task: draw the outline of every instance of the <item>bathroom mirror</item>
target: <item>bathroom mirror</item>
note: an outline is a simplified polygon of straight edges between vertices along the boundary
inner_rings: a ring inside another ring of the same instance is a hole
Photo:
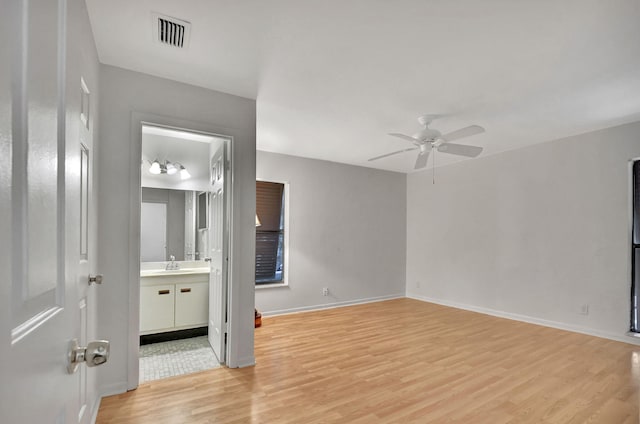
[[[208,197],[206,192],[158,188],[142,187],[141,220],[141,262],[160,262],[170,260],[170,256],[175,256],[175,261],[184,261],[203,260],[204,255],[199,252],[206,252],[205,240],[207,231]]]

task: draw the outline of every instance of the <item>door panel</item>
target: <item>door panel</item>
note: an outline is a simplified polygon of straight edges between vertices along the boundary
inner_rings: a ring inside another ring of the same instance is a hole
[[[12,179],[13,229],[14,270],[21,272],[14,274],[12,320],[14,328],[21,330],[11,335],[14,341],[34,327],[43,323],[61,306],[59,300],[64,294],[64,264],[60,263],[63,258],[64,231],[60,224],[63,218],[64,206],[63,172],[57,172],[60,164],[64,170],[64,163],[58,159],[59,152],[64,152],[65,140],[61,123],[64,118],[64,111],[59,109],[57,88],[61,78],[58,62],[65,59],[58,52],[63,51],[63,39],[57,38],[59,22],[55,19],[46,19],[47,15],[57,17],[63,4],[41,0],[17,5],[27,31],[17,53],[23,65],[15,77],[21,84],[15,89],[13,109],[13,166]],[[36,54],[39,42],[47,52],[41,56]],[[55,34],[46,38],[43,34]]]
[[[218,146],[212,143],[210,158],[210,174],[211,182],[209,215],[210,213],[209,246],[211,261],[209,296],[209,316],[208,335],[209,341],[219,361],[224,364],[226,345],[225,347],[226,317],[227,254],[227,223],[226,196],[228,192],[226,188],[227,181],[226,176],[227,168],[226,163],[226,141],[222,141]]]

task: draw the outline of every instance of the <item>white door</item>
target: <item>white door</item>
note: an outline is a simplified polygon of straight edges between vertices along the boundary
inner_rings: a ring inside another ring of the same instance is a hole
[[[221,142],[219,146],[215,142],[211,144],[210,155],[210,177],[211,181],[209,209],[209,247],[211,262],[210,268],[209,311],[208,338],[214,352],[221,363],[225,363],[226,339],[226,297],[227,275],[227,233],[226,188],[227,181],[226,174],[226,142]]]
[[[66,99],[71,95],[79,95],[80,81],[73,87],[68,87],[65,75],[66,2],[46,0],[22,1],[2,1],[0,61],[5,65],[0,67],[0,228],[3,239],[0,263],[0,400],[1,421],[8,423],[70,423],[87,422],[82,410],[83,375],[67,373],[67,353],[71,339],[81,337],[81,294],[79,289],[80,237],[80,196],[81,152],[78,126],[68,123]]]

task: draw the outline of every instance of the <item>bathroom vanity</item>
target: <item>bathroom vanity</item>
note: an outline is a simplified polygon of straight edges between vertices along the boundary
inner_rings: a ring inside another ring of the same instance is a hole
[[[208,207],[207,192],[150,187],[141,188],[141,223],[140,246],[141,251],[140,276],[140,335],[146,335],[208,326],[209,315],[209,277],[210,263],[201,258],[200,252],[207,252],[208,231],[207,222]]]
[[[208,320],[208,304],[209,268],[205,267],[168,270],[161,268],[141,270],[140,287],[140,335],[145,335],[207,326]]]

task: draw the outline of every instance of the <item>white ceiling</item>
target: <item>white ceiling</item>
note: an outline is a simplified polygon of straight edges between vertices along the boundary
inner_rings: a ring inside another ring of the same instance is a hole
[[[246,97],[257,99],[257,149],[410,173],[416,156],[412,152],[374,162],[366,162],[371,157],[408,147],[408,143],[388,136],[388,132],[414,133],[419,129],[415,118],[428,112],[446,115],[432,126],[444,133],[473,123],[486,127],[486,132],[460,142],[483,146],[486,155],[640,119],[640,0],[326,0],[318,1],[282,0],[182,0],[86,0],[101,62]],[[191,22],[191,44],[183,51],[153,42],[152,11]],[[442,153],[437,159],[439,165],[462,159]]]

